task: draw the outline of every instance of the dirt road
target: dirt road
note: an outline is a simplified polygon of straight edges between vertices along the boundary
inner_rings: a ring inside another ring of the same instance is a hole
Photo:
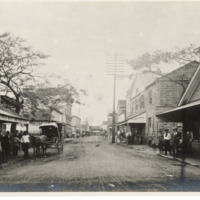
[[[200,191],[200,169],[197,167],[186,165],[184,173],[184,181],[180,183],[180,173],[183,166],[180,162],[166,159],[158,156],[155,154],[140,149],[140,146],[137,146],[133,149],[128,148],[115,144],[110,143],[99,136],[84,137],[86,138],[74,139],[71,143],[65,144],[64,153],[59,155],[53,151],[49,151],[48,157],[36,159],[22,160],[9,165],[0,171],[0,191],[84,191]]]

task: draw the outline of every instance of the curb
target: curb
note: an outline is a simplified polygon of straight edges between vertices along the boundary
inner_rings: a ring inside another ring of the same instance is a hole
[[[191,165],[191,166],[200,168],[200,165],[199,164],[195,164],[188,162],[180,160],[182,159],[167,156],[163,155],[158,153],[159,154],[155,154],[155,155],[165,158],[176,161],[180,162],[184,164]],[[135,148],[126,144],[115,143],[118,145],[133,149],[135,149]]]
[[[190,163],[190,162],[183,161],[180,159],[176,158],[163,155],[159,154],[157,154],[158,156],[172,160],[181,162],[181,163],[189,165],[196,167],[198,167],[199,169],[200,165]]]

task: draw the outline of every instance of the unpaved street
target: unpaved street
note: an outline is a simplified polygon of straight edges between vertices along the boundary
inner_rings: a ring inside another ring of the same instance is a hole
[[[156,155],[150,147],[143,148],[139,146],[136,146],[132,149],[115,144],[111,144],[106,140],[99,136],[84,137],[86,138],[75,139],[71,142],[65,145],[64,153],[60,155],[49,149],[47,158],[42,158],[16,161],[11,165],[5,166],[3,170],[0,171],[1,180],[0,181],[0,190],[3,191],[100,191],[98,192],[105,191],[200,191],[200,171],[199,167],[187,165],[184,172],[184,182],[180,182],[180,174],[183,164],[177,161],[169,160]]]

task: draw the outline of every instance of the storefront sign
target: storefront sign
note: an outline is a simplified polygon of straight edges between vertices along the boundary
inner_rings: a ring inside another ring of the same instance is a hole
[[[62,119],[62,114],[60,113],[55,110],[54,109],[51,113],[51,120],[54,121],[61,123],[63,122]]]
[[[122,113],[122,114],[118,116],[118,123],[121,122],[125,121],[125,113]]]
[[[129,119],[127,123],[146,123],[146,113],[144,113],[140,115],[133,118]]]

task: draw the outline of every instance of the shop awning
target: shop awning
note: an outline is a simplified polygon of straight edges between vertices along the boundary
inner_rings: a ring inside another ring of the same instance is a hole
[[[200,100],[198,101],[192,102],[182,106],[178,107],[175,108],[164,112],[159,114],[156,115],[158,116],[165,115],[166,114],[175,112],[181,110],[187,109],[195,106],[199,106],[200,104]]]
[[[126,125],[127,123],[127,119],[126,121],[118,123],[117,126]]]
[[[0,108],[0,121],[4,122],[13,123],[17,123],[28,124],[29,122],[27,118],[26,120],[26,118],[15,113],[12,113],[3,109]]]

